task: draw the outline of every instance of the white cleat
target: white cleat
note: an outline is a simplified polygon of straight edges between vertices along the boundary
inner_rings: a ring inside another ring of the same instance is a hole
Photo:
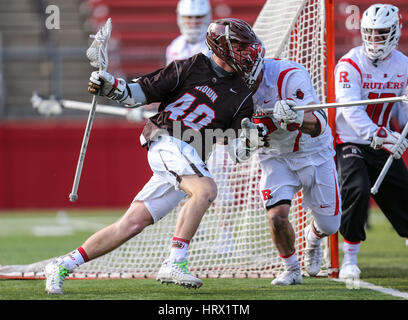
[[[300,269],[297,269],[293,270],[287,270],[282,273],[270,283],[273,285],[279,285],[284,286],[300,284],[302,283],[302,277]]]
[[[62,287],[65,279],[68,275],[69,271],[65,268],[60,265],[62,258],[58,258],[45,266],[46,287],[45,289],[47,293],[52,294],[63,294]]]
[[[305,257],[305,264],[306,272],[311,276],[316,276],[320,271],[322,263],[323,255],[321,247],[321,243],[319,241],[319,244],[315,246],[310,245],[310,243],[307,243],[306,248],[304,253]],[[309,225],[306,230],[306,240],[308,232],[312,232],[311,229],[311,225]]]
[[[165,260],[162,265],[157,275],[156,280],[162,283],[172,283],[188,288],[197,288],[201,287],[203,283],[200,279],[195,277],[188,271],[187,266],[187,261],[179,263],[168,261],[170,260]]]
[[[356,264],[347,263],[347,264],[341,266],[341,268],[339,274],[339,279],[358,279],[360,276],[361,271]]]
[[[320,245],[319,245],[315,247],[306,247],[305,252],[305,262],[306,272],[311,276],[316,276],[320,271],[322,263],[322,250]]]

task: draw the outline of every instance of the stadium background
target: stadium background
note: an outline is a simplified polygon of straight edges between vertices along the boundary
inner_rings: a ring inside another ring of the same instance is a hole
[[[90,43],[89,37],[108,17],[112,17],[113,27],[109,50],[109,71],[130,80],[140,75],[154,70],[164,65],[165,47],[179,34],[175,11],[177,0],[34,0],[0,1],[0,210],[44,208],[105,208],[126,207],[149,178],[151,173],[146,161],[146,150],[140,146],[139,137],[144,123],[129,122],[123,118],[97,115],[92,130],[78,191],[79,199],[73,204],[67,199],[71,190],[88,112],[65,111],[63,115],[45,117],[32,108],[30,99],[34,91],[46,96],[53,95],[59,98],[90,102],[92,98],[87,92],[87,81],[92,70],[85,56],[85,51]],[[346,30],[345,21],[349,15],[346,11],[347,5],[357,5],[361,13],[375,1],[361,0],[357,3],[335,1],[335,25],[336,61],[352,47],[361,43],[359,30]],[[253,24],[265,1],[261,0],[212,0],[213,19],[230,16],[243,19]],[[408,3],[404,0],[392,1],[403,13],[403,31],[399,49],[407,55],[408,51],[407,25],[408,19]],[[48,5],[56,5],[60,11],[60,29],[47,29],[44,23],[49,15],[45,12]],[[99,99],[104,104],[110,104],[108,100]]]

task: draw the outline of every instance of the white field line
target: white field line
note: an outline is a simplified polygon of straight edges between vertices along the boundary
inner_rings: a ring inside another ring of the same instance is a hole
[[[406,292],[402,292],[395,289],[390,288],[386,288],[379,286],[373,284],[368,282],[362,281],[358,279],[358,282],[354,284],[358,286],[353,289],[364,288],[369,289],[383,293],[408,300],[408,293]],[[332,280],[339,282],[343,282],[347,284],[347,280],[333,278]]]

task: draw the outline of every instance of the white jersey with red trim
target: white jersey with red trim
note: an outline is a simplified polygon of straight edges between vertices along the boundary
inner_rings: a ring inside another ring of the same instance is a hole
[[[172,41],[166,49],[166,65],[175,60],[179,60],[188,58],[196,54],[201,52],[207,56],[210,57],[210,52],[205,42],[205,38],[198,42],[193,44],[187,41],[184,35],[180,35]]]
[[[278,100],[285,100],[290,99],[300,106],[320,103],[310,78],[308,71],[300,64],[290,61],[275,59],[265,59],[265,63],[263,69],[263,77],[259,87],[253,97],[255,113],[261,112],[265,108],[271,109]],[[263,154],[274,157],[280,156],[287,157],[308,157],[312,154],[321,153],[322,157],[315,156],[324,160],[334,155],[333,144],[333,140],[329,126],[327,126],[325,131],[320,135],[312,138],[311,135],[303,133],[299,130],[290,132],[281,128],[278,124],[277,120],[270,116],[262,121],[269,129],[268,139],[270,146],[259,151],[260,156]]]
[[[385,59],[379,61],[375,64],[366,57],[363,52],[363,47],[359,46],[352,49],[340,59],[335,69],[335,80],[336,102],[347,102],[360,100],[395,97],[403,95],[407,87],[408,73],[408,57],[397,50],[393,50],[391,54]],[[383,104],[377,104],[338,108],[336,110],[336,142],[341,143],[348,142],[360,144],[370,144],[369,140],[380,126],[384,126],[389,128],[390,116],[392,108],[400,103],[385,103]],[[408,104],[401,102],[401,106],[408,116]]]

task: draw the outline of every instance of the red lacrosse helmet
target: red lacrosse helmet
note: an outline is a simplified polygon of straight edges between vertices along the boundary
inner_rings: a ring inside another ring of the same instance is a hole
[[[253,86],[262,68],[264,61],[265,49],[263,43],[256,35],[249,24],[242,20],[233,18],[225,18],[217,20],[211,22],[208,28],[206,36],[206,43],[210,50],[217,56],[224,61],[244,79],[249,88]]]

